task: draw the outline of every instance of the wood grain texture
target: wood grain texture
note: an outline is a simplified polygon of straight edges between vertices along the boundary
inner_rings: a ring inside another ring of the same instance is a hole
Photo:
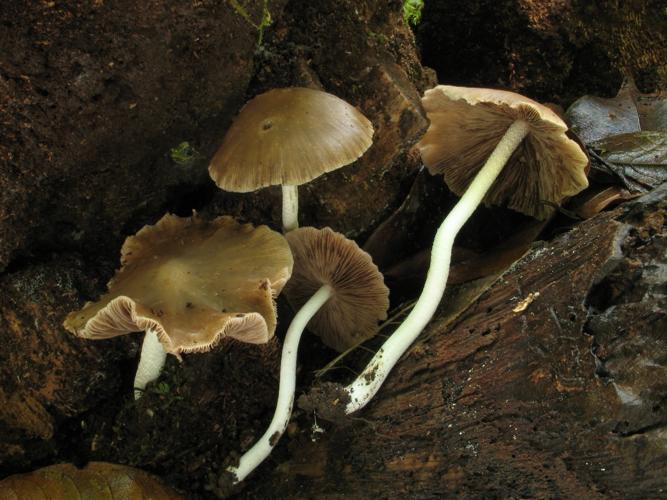
[[[664,335],[667,318],[663,283],[658,278],[666,256],[667,236],[665,229],[667,185],[652,195],[591,219],[553,241],[536,248],[517,263],[450,328],[441,328],[437,318],[425,333],[429,340],[415,345],[387,382],[374,403],[347,426],[327,425],[323,439],[314,444],[305,436],[292,442],[290,460],[274,473],[270,482],[255,485],[246,492],[251,497],[279,484],[286,497],[299,497],[303,492],[327,499],[349,494],[357,498],[512,497],[567,498],[650,497],[662,495],[667,489],[665,356],[667,351]]]

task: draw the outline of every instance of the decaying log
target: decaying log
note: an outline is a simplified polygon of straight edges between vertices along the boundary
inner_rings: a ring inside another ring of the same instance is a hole
[[[623,496],[641,498],[662,496],[667,489],[667,376],[667,304],[664,269],[667,262],[667,184],[651,194],[584,222],[552,241],[536,247],[513,266],[448,329],[436,318],[423,335],[429,340],[418,342],[396,369],[374,403],[343,426],[318,422],[327,430],[316,443],[306,431],[290,442],[290,459],[273,471],[272,477],[245,490],[249,497],[280,488],[283,496],[314,495],[351,495],[357,498],[462,496],[603,498]]]

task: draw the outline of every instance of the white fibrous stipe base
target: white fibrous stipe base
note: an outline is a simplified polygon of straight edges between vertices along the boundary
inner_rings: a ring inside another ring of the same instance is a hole
[[[135,400],[141,397],[147,384],[158,378],[164,366],[167,354],[158,338],[157,334],[152,330],[147,330],[145,334],[144,341],[142,345],[141,354],[134,381],[134,394]]]
[[[290,419],[293,405],[296,380],[297,356],[298,347],[301,336],[306,326],[310,320],[332,295],[332,287],[324,285],[304,304],[294,317],[287,331],[282,350],[279,391],[275,412],[272,420],[264,434],[241,458],[238,466],[226,468],[236,476],[235,483],[241,482],[260,464],[267,458],[286,429]]]

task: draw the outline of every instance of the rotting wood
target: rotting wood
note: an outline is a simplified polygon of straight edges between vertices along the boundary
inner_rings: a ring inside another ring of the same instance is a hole
[[[328,425],[322,441],[312,444],[305,432],[290,444],[290,457],[269,479],[248,485],[247,495],[260,495],[278,487],[287,498],[305,491],[310,495],[353,495],[357,498],[404,496],[430,498],[437,496],[560,497],[583,498],[661,496],[667,489],[667,422],[665,364],[667,357],[667,303],[664,293],[664,269],[667,257],[667,184],[650,195],[594,217],[553,241],[533,250],[518,262],[450,328],[441,328],[438,319],[430,325],[428,342],[417,344],[392,375],[376,401],[347,426]],[[533,300],[518,312],[512,311],[530,296]]]

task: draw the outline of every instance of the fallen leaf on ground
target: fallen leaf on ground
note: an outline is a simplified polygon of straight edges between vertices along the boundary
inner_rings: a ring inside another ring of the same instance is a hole
[[[642,131],[611,136],[594,142],[590,145],[606,163],[608,167],[618,171],[624,176],[629,186],[636,191],[646,191],[654,188],[667,180],[667,131]]]
[[[612,175],[626,188],[638,192],[644,192],[656,187],[667,179],[667,94],[660,92],[652,94],[641,94],[630,77],[626,79],[616,97],[607,99],[594,96],[584,96],[571,105],[566,114],[571,129],[586,145],[592,158],[592,169]]]
[[[610,186],[596,190],[587,190],[585,195],[576,201],[573,208],[573,212],[582,219],[587,219],[592,217],[607,208],[615,206],[622,202],[636,198],[640,194],[632,194],[628,191],[618,186]]]
[[[587,144],[615,135],[648,130],[667,130],[667,97],[666,93],[641,94],[631,78],[626,78],[617,95],[613,98],[603,98],[586,95],[575,101],[567,110],[566,117],[571,129]]]
[[[100,499],[131,500],[145,498],[156,500],[173,500],[185,498],[173,490],[162,484],[159,479],[141,470],[126,466],[101,462],[91,462],[81,470],[71,464],[58,464],[42,468],[29,473],[9,476],[0,482],[0,498],[37,499],[41,498],[58,499]]]

